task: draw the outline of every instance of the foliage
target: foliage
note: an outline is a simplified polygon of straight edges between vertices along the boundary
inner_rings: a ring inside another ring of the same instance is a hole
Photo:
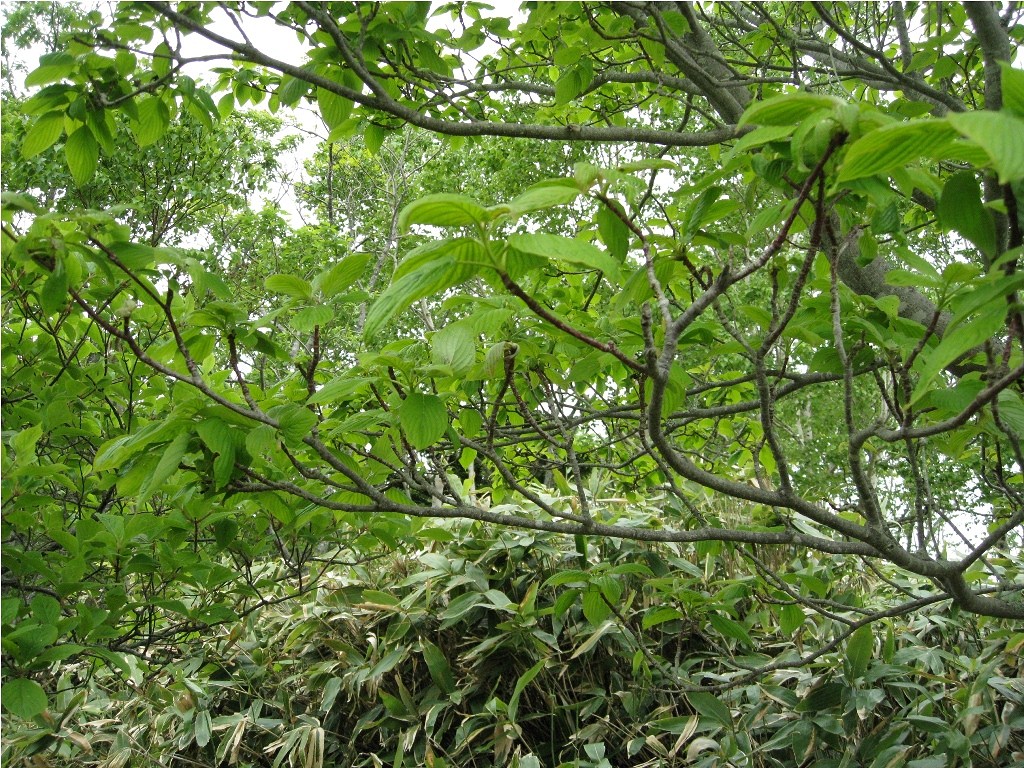
[[[519,765],[999,765],[1022,750],[1017,658],[1021,647],[1024,393],[1023,273],[1024,74],[1012,65],[1022,12],[989,4],[528,4],[512,19],[479,4],[168,4],[155,1],[69,17],[4,114],[3,313],[3,542],[4,708],[14,724],[4,756],[120,766],[147,763]],[[280,177],[278,121],[251,107],[315,106],[329,135],[296,193],[309,223],[294,228],[277,204],[247,205]],[[264,27],[299,38],[305,53],[287,61],[246,36]],[[205,83],[184,41],[194,35],[224,53]]]
[[[933,755],[945,753],[979,766],[1002,766],[1011,751],[1023,747],[1018,662],[1023,635],[1003,632],[983,643],[965,616],[924,607],[918,616],[853,627],[831,618],[810,615],[779,591],[767,591],[746,573],[739,549],[709,548],[697,557],[676,546],[595,541],[586,560],[563,537],[531,532],[494,532],[476,523],[420,529],[421,550],[354,567],[339,565],[323,576],[314,594],[269,608],[217,633],[178,646],[175,661],[147,675],[144,660],[121,671],[103,670],[90,680],[88,697],[74,693],[69,679],[81,666],[66,668],[52,723],[14,738],[10,755],[45,745],[70,764],[97,764],[378,765],[797,765],[813,755],[816,765],[940,765]],[[813,557],[789,563],[795,573],[826,577],[837,588],[858,590],[856,570]],[[778,648],[791,646],[795,635],[801,644],[827,646],[811,663],[787,660],[767,674],[750,674]],[[849,637],[845,646],[828,642],[839,635]]]

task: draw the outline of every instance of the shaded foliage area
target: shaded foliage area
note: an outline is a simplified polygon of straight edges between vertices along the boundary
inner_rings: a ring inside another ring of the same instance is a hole
[[[887,765],[940,766],[952,759],[979,766],[1007,766],[1021,747],[1020,635],[981,631],[965,618],[925,604],[913,618],[891,618],[856,630],[839,620],[813,616],[781,590],[767,589],[749,576],[741,550],[713,545],[693,553],[663,545],[592,542],[585,557],[559,537],[528,532],[494,534],[476,523],[418,530],[422,550],[352,567],[336,563],[320,580],[316,589],[205,637],[175,644],[173,665],[146,675],[137,661],[90,675],[88,698],[73,680],[89,667],[69,664],[57,686],[59,728],[25,732],[13,740],[17,749],[43,738],[78,764],[91,764],[83,743],[94,748],[98,765],[180,763],[262,765],[503,765],[535,766],[680,765]],[[819,583],[831,600],[858,602],[867,585],[855,565],[811,557],[786,563],[797,578]],[[820,648],[810,660],[797,657],[800,646]],[[771,660],[779,648],[769,673],[751,673]],[[846,648],[829,640],[850,635]]]

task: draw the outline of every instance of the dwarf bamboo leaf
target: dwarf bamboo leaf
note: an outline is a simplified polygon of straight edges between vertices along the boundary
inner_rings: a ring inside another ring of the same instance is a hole
[[[699,715],[727,728],[731,729],[733,724],[731,712],[727,706],[715,696],[708,692],[689,692],[686,697],[693,708]]]
[[[847,641],[846,659],[852,679],[863,675],[873,654],[874,638],[872,627],[869,623],[857,629]]]

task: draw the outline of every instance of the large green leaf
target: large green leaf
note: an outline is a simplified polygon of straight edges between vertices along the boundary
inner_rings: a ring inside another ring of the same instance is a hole
[[[630,230],[620,216],[613,210],[607,206],[602,206],[598,211],[595,218],[600,238],[614,259],[620,264],[624,261],[628,252],[630,237]],[[619,208],[618,203],[612,203]]]
[[[1015,114],[1020,117],[1024,117],[1024,71],[1013,68],[1008,62],[1000,62],[1002,81],[1003,108]]]
[[[600,270],[614,279],[618,279],[619,265],[611,255],[588,242],[572,238],[544,233],[513,234],[507,241],[511,250],[530,255],[538,256],[572,266]]]
[[[967,352],[993,337],[1005,324],[1007,308],[1003,302],[997,301],[985,307],[975,318],[961,321],[958,317],[951,321],[941,342],[934,348],[918,359],[919,378],[911,398],[911,403],[915,403],[928,392],[934,380],[939,373]]]
[[[455,689],[455,683],[451,668],[444,653],[433,643],[428,640],[422,640],[422,653],[432,680],[445,693],[452,693]]]
[[[182,430],[167,446],[152,473],[143,483],[138,493],[137,504],[141,504],[148,499],[149,495],[160,488],[178,469],[185,454],[191,438],[191,433]]]
[[[839,706],[842,702],[849,688],[839,682],[825,682],[809,692],[794,708],[796,712],[812,712],[816,713],[825,712]]]
[[[515,722],[518,711],[518,706],[520,699],[522,693],[532,680],[543,670],[547,663],[547,659],[541,659],[519,677],[514,688],[512,695],[509,700],[508,707],[509,721]]]
[[[345,399],[373,380],[366,377],[355,377],[348,375],[342,375],[329,382],[319,389],[307,402],[311,404],[327,403]]]
[[[323,88],[317,88],[317,100],[321,115],[328,129],[332,129],[346,121],[351,114],[354,105],[350,100]]]
[[[977,111],[973,112],[951,114],[946,118],[951,126],[983,148],[989,157],[992,166],[997,172],[1000,184],[1007,184],[1024,178],[1024,119],[1006,112]]]
[[[165,135],[170,125],[170,112],[164,100],[156,96],[143,96],[136,105],[137,119],[130,125],[140,147],[148,146],[155,143]]]
[[[956,140],[956,132],[950,124],[942,120],[924,119],[905,123],[884,126],[868,133],[856,141],[849,147],[839,173],[838,181],[842,182],[893,171],[925,157],[939,153]]]
[[[466,323],[455,323],[444,328],[434,334],[430,340],[432,358],[435,363],[450,366],[457,375],[463,374],[472,367],[476,359],[476,335]]]
[[[10,679],[2,684],[2,704],[9,711],[18,717],[29,720],[42,713],[47,707],[47,697],[42,687],[35,681],[22,678]]]
[[[411,445],[418,449],[426,448],[439,440],[447,431],[448,419],[447,411],[441,399],[435,395],[416,393],[409,393],[399,409],[398,414],[400,423]]]
[[[287,274],[277,274],[269,276],[265,280],[265,287],[272,292],[296,298],[305,299],[309,299],[312,294],[312,287],[309,282],[295,275]]]
[[[272,409],[268,413],[278,420],[280,432],[288,445],[299,445],[305,437],[309,435],[316,425],[318,420],[316,414],[304,407],[294,404],[290,404]]]
[[[334,318],[334,311],[328,306],[320,304],[320,305],[307,306],[298,311],[292,318],[289,324],[293,329],[301,333],[308,333],[314,330],[315,327],[324,326]]]
[[[330,298],[351,287],[358,278],[363,274],[371,256],[369,252],[360,252],[348,255],[321,273],[313,280],[312,288],[326,298]]]
[[[28,159],[44,151],[54,144],[63,135],[65,123],[65,115],[61,112],[49,112],[37,118],[29,127],[21,147],[22,157]]]
[[[791,637],[796,631],[802,627],[806,619],[803,609],[798,605],[790,604],[782,607],[780,611],[780,632],[785,637]]]
[[[64,258],[58,258],[52,271],[44,284],[39,296],[41,309],[48,315],[53,313],[64,307],[67,301],[69,282]]]
[[[577,199],[582,192],[573,179],[553,179],[535,184],[508,202],[510,213],[514,216],[520,216],[526,213],[551,208],[570,203]]]
[[[733,620],[716,613],[713,613],[708,616],[710,622],[715,629],[724,636],[729,637],[738,641],[749,647],[754,647],[754,642],[745,628],[737,622]]]
[[[62,80],[73,72],[76,62],[75,56],[63,51],[46,53],[39,58],[39,66],[25,77],[24,84],[28,89]]]
[[[92,179],[98,164],[99,149],[98,144],[87,126],[81,126],[69,136],[65,145],[65,154],[69,169],[75,182],[81,187]]]
[[[835,109],[845,103],[838,98],[801,92],[795,92],[756,102],[745,111],[737,127],[748,125],[794,125],[810,115],[822,109]]]
[[[990,259],[994,257],[997,245],[994,219],[991,212],[983,206],[980,187],[974,174],[968,171],[963,171],[954,175],[946,182],[939,200],[937,211],[939,220],[945,230],[954,230],[973,243]]]
[[[407,308],[414,302],[427,296],[439,294],[447,289],[464,282],[477,273],[478,265],[464,263],[458,260],[449,252],[439,257],[435,257],[417,270],[404,275],[391,284],[372,306],[367,315],[364,331],[365,336],[372,336],[397,313]]]
[[[448,227],[482,225],[488,217],[487,210],[476,201],[463,195],[440,193],[425,196],[405,206],[400,213],[398,223],[401,230],[406,232],[411,225],[420,224]]]

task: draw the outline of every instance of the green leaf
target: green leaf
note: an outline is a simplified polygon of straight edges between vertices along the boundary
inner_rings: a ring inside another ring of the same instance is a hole
[[[280,84],[276,92],[281,105],[286,106],[292,106],[298,102],[311,88],[311,84],[305,80],[285,74],[281,78]]]
[[[40,423],[19,432],[11,438],[10,444],[17,458],[17,462],[18,466],[23,466],[34,463],[36,459],[36,444],[43,435],[43,428],[41,424]]]
[[[731,729],[733,725],[732,715],[728,707],[712,694],[700,691],[687,693],[686,697],[692,707],[699,715],[727,728]]]
[[[755,103],[745,111],[738,125],[741,129],[744,125],[794,125],[815,112],[824,109],[835,109],[845,103],[835,97],[799,92],[778,96]]]
[[[645,630],[663,623],[682,618],[683,614],[676,608],[669,606],[663,606],[645,614],[642,623],[642,628]]]
[[[286,442],[291,445],[299,445],[305,437],[311,433],[318,421],[316,414],[304,407],[295,404],[291,404],[277,409],[271,409],[271,413],[278,421],[280,431]]]
[[[38,67],[26,76],[24,83],[27,88],[32,88],[60,81],[72,73],[75,67],[76,59],[70,54],[66,52],[54,52],[40,56]]]
[[[447,432],[448,422],[448,414],[442,400],[438,396],[418,393],[409,393],[398,410],[399,421],[411,445],[418,449],[423,449],[437,442]]]
[[[3,683],[0,695],[4,707],[13,714],[28,721],[46,710],[48,702],[47,697],[42,687],[36,681],[20,678],[16,678]]]
[[[28,128],[21,149],[22,157],[28,159],[44,151],[54,144],[64,133],[65,118],[63,112],[49,112],[37,118]]]
[[[973,173],[968,171],[962,171],[951,177],[945,184],[937,208],[937,215],[945,231],[954,230],[971,242],[990,259],[994,257],[997,246],[994,220],[991,212],[983,206],[980,187]]]
[[[405,206],[399,215],[398,226],[403,231],[407,231],[410,226],[416,224],[423,224],[446,227],[481,225],[487,220],[487,210],[476,201],[466,196],[455,194],[440,193],[425,196]]]
[[[188,447],[191,437],[190,432],[182,431],[168,444],[155,468],[143,483],[139,490],[136,505],[140,505],[148,499],[150,494],[164,484],[178,469]]]
[[[85,184],[93,177],[98,163],[99,149],[96,141],[88,127],[82,126],[76,130],[69,136],[65,146],[65,154],[69,169],[77,185],[81,186]]]
[[[130,126],[139,146],[144,147],[153,144],[163,137],[170,125],[170,112],[162,98],[156,96],[148,95],[141,98],[136,104],[137,112],[137,118]]]
[[[437,364],[450,366],[457,375],[464,374],[472,367],[476,359],[476,335],[469,326],[462,323],[454,323],[433,334],[430,340],[432,361]]]
[[[737,141],[733,149],[736,154],[758,146],[784,139],[790,136],[796,128],[796,124],[786,125],[766,125],[749,132]]]
[[[393,131],[382,126],[371,123],[367,125],[364,131],[364,142],[368,150],[372,155],[376,156],[386,139]]]
[[[614,620],[610,619],[605,621],[591,633],[583,643],[575,650],[570,659],[575,659],[587,653],[594,648],[604,635],[613,630],[617,630],[617,626]]]
[[[1020,117],[1024,117],[1024,71],[1013,68],[1008,62],[1000,62],[1002,81],[1002,87],[1003,109],[1008,110]]]
[[[518,705],[522,693],[532,680],[543,670],[547,663],[547,659],[541,659],[519,677],[513,691],[508,703],[508,714],[510,722],[515,722],[518,710]]]
[[[322,387],[306,401],[310,404],[317,404],[331,402],[344,399],[357,391],[373,379],[365,377],[355,377],[344,375],[329,382]]]
[[[582,610],[585,617],[590,624],[596,627],[611,616],[611,608],[606,602],[599,588],[595,585],[591,584],[583,593],[582,598]]]
[[[529,212],[547,209],[567,204],[576,200],[582,192],[572,179],[553,179],[541,182],[532,186],[508,202],[510,214],[517,217]]]
[[[150,268],[157,264],[159,256],[164,256],[166,252],[148,245],[123,241],[119,241],[110,244],[108,248],[117,258],[123,268],[133,272],[138,270]]]
[[[339,293],[352,287],[357,279],[363,274],[371,256],[367,251],[348,255],[313,279],[312,288],[325,298],[331,298]]]
[[[245,440],[245,447],[247,452],[252,456],[270,455],[278,451],[279,447],[277,432],[270,425],[262,424],[249,431],[246,435]]]
[[[225,453],[234,450],[234,442],[227,424],[219,418],[208,418],[196,424],[196,431],[202,440],[213,453]]]
[[[332,129],[346,121],[351,114],[353,107],[352,101],[325,89],[317,87],[317,100],[321,115],[328,129]]]
[[[422,653],[432,680],[444,693],[449,694],[455,690],[455,683],[451,668],[443,652],[434,644],[427,640],[422,640]]]
[[[508,240],[508,245],[513,251],[557,261],[576,267],[599,270],[616,280],[619,275],[619,265],[609,253],[602,251],[590,243],[572,238],[544,233],[513,234]]]
[[[430,260],[414,271],[404,274],[393,282],[376,301],[368,312],[364,329],[364,336],[372,336],[397,313],[407,308],[414,302],[427,296],[438,294],[449,288],[464,282],[477,273],[479,266],[475,264],[459,262],[451,253],[445,253],[456,241],[444,241],[441,245],[446,247],[431,250]],[[396,272],[396,277],[400,274],[402,264]],[[437,257],[438,251],[444,255]]]
[[[808,712],[821,713],[837,707],[842,703],[844,694],[847,690],[846,686],[837,682],[826,682],[809,692],[794,708],[796,712]]]
[[[302,299],[309,299],[312,295],[312,288],[309,282],[295,275],[287,274],[277,274],[269,276],[265,280],[265,287],[270,291],[275,293]]]
[[[980,345],[997,333],[1005,324],[1007,308],[1002,302],[994,302],[984,308],[978,316],[968,321],[962,321],[955,317],[950,323],[940,343],[928,353],[921,356],[915,367],[919,368],[919,379],[911,397],[911,404],[915,403],[928,392],[934,379],[939,373],[968,351]]]
[[[573,100],[581,94],[589,83],[589,79],[585,80],[583,71],[575,66],[565,71],[559,78],[555,84],[555,105],[563,105]]]
[[[196,714],[194,730],[196,745],[201,748],[206,746],[210,742],[212,734],[212,723],[210,714],[208,710],[202,710]]]
[[[729,637],[738,641],[749,647],[754,647],[753,641],[749,634],[743,626],[733,620],[712,612],[709,616],[709,621],[716,630],[724,636]]]
[[[620,216],[608,206],[602,206],[598,211],[595,218],[597,223],[599,236],[613,258],[620,264],[624,261],[628,252],[630,237],[630,230]],[[618,207],[618,203],[612,203]]]
[[[49,315],[61,309],[66,305],[68,294],[69,281],[63,258],[58,258],[52,271],[41,289],[39,299],[40,306],[44,313]]]
[[[323,305],[307,306],[297,312],[291,319],[289,323],[291,328],[301,333],[307,333],[313,331],[315,327],[324,326],[334,318],[334,312],[329,306]]]
[[[984,149],[999,177],[999,184],[1006,184],[1024,178],[1024,119],[1006,112],[977,111],[964,113],[952,113],[945,118],[953,128],[972,140]]]
[[[863,675],[873,655],[874,637],[871,625],[867,624],[859,628],[852,634],[847,643],[846,658],[852,679]]]
[[[709,213],[723,193],[723,188],[716,186],[711,186],[687,207],[685,215],[684,234],[691,239],[709,218]]]
[[[40,594],[34,597],[31,602],[31,612],[33,617],[41,624],[57,625],[60,620],[61,616],[61,605],[56,599],[48,595]]]
[[[800,606],[791,604],[783,606],[780,612],[780,633],[785,637],[791,637],[803,626],[805,619],[804,613]]]
[[[954,142],[956,135],[951,125],[940,119],[925,119],[884,126],[866,134],[849,147],[839,173],[838,181],[843,182],[900,169],[922,157],[935,155]]]

